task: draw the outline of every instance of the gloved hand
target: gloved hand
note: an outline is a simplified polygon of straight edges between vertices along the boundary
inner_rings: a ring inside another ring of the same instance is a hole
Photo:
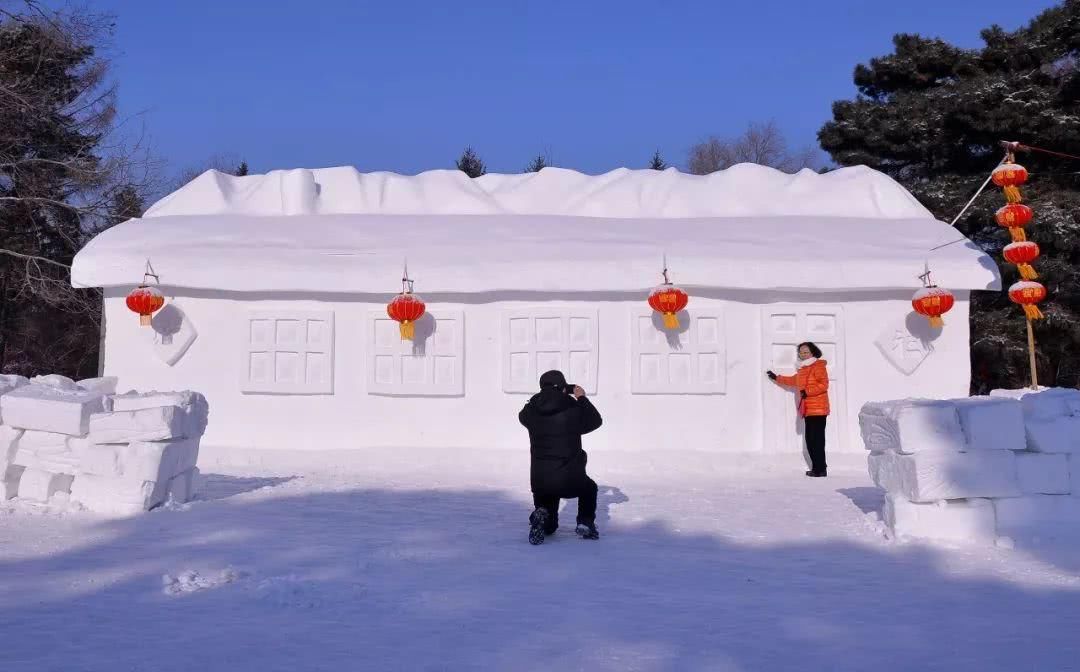
[[[802,400],[807,398],[807,394],[806,390],[803,390],[800,392]]]
[[[766,372],[767,377],[771,380],[775,381],[777,379],[777,375],[772,371],[770,370]]]

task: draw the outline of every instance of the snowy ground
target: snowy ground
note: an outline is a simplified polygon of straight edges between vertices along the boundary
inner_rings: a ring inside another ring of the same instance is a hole
[[[386,465],[319,473],[255,466],[208,469],[200,502],[123,521],[9,502],[0,506],[0,658],[3,670],[261,671],[266,670],[1080,670],[1080,553],[1046,544],[1032,550],[958,549],[889,542],[873,520],[882,498],[861,469],[834,470],[829,479],[805,479],[800,464],[754,468],[745,460],[731,467],[701,456],[639,458],[592,455],[590,469],[601,486],[598,542],[578,541],[568,528],[576,504],[563,513],[564,528],[540,548],[526,543],[527,463],[518,455],[447,452],[438,455],[397,452]]]

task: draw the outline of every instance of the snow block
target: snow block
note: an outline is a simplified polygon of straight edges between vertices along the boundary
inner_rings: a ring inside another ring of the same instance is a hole
[[[203,435],[208,421],[208,403],[204,396],[198,393],[189,391],[177,392],[152,392],[143,394],[131,392],[111,397],[110,402],[112,412],[131,411],[168,406],[178,406],[182,408],[187,416],[187,423],[185,431],[185,436],[193,438]]]
[[[17,448],[11,460],[13,464],[44,471],[74,475],[78,464],[78,457],[72,449],[72,442],[80,439],[57,433],[29,430],[24,432],[17,442]]]
[[[1012,451],[995,450],[991,451],[954,452],[936,451],[905,455],[889,452],[871,454],[868,459],[869,472],[873,481],[888,493],[916,503],[924,503],[951,499],[1017,497],[1021,495],[1018,482],[1014,455]]]
[[[13,459],[18,449],[18,443],[24,432],[23,430],[17,429],[7,426],[0,426],[0,469],[6,467]]]
[[[1060,416],[1052,418],[1026,418],[1025,423],[1025,430],[1029,450],[1042,453],[1065,453],[1080,454],[1080,417],[1066,416]]]
[[[76,382],[78,388],[88,391],[99,392],[104,395],[110,395],[115,394],[118,382],[118,378],[113,376],[111,377],[103,377],[83,379]]]
[[[1012,399],[977,396],[954,401],[968,449],[989,450],[1025,450],[1027,446],[1021,402]]]
[[[1069,465],[1069,456],[1061,454],[1051,454],[1027,452],[1015,452],[1018,481],[1021,492],[1025,494],[1041,494],[1054,495],[1069,494],[1070,490]]]
[[[998,534],[1004,536],[1022,537],[1031,536],[1076,536],[1078,532],[1077,527],[1080,523],[1080,498],[1058,495],[1032,495],[1019,498],[1003,499],[994,502],[997,520]]]
[[[1037,390],[1025,389],[1015,390],[997,390],[991,391],[990,396],[1016,398],[1021,402],[1025,419],[1033,419],[1046,420],[1074,414],[1080,407],[1080,390],[1061,388],[1041,388]]]
[[[896,536],[986,545],[993,545],[996,539],[995,511],[990,499],[951,500],[934,503],[913,503],[901,498],[887,494],[883,512],[884,521]]]
[[[0,375],[0,396],[12,390],[25,385],[29,382],[25,377],[16,375]]]
[[[69,391],[76,391],[80,389],[73,379],[57,374],[51,374],[49,375],[35,376],[29,380],[30,384],[51,387],[58,390]]]
[[[69,492],[73,482],[73,477],[68,474],[61,474],[33,468],[25,468],[19,480],[18,495],[20,499],[42,502],[46,502],[54,495],[60,492]]]
[[[11,463],[31,469],[69,475],[75,475],[79,469],[80,458],[73,452],[67,450],[53,453],[37,452],[25,449],[19,449]]]
[[[18,442],[18,448],[21,450],[28,450],[34,452],[65,452],[68,448],[68,435],[59,433],[33,430],[25,430]]]
[[[16,389],[0,397],[0,408],[5,424],[21,429],[60,433],[75,436],[81,436],[87,434],[90,415],[102,410],[102,393],[80,390],[65,390],[45,385],[31,384]]]
[[[88,440],[97,444],[126,443],[134,441],[156,441],[186,438],[187,414],[180,406],[161,406],[129,411],[114,411],[110,413],[100,413],[90,416]]]
[[[81,456],[79,469],[81,473],[104,477],[126,479],[130,481],[146,481],[167,483],[171,478],[194,467],[198,458],[199,442],[198,438],[161,442],[135,442],[128,444],[103,444],[87,446]]]
[[[955,404],[945,401],[911,400],[866,403],[862,408],[859,415],[860,429],[865,447],[874,454],[887,451],[908,454],[930,451],[960,451],[966,449],[966,442]]]
[[[19,483],[24,468],[16,465],[9,465],[0,472],[0,501],[5,501],[13,498],[17,495]]]
[[[88,474],[78,474],[71,487],[71,500],[92,511],[106,514],[123,516],[139,514],[163,503],[167,493],[167,482],[158,483],[152,482],[99,476]]]
[[[198,468],[193,468],[171,478],[168,485],[167,499],[177,503],[185,503],[193,499],[196,490],[199,473]]]

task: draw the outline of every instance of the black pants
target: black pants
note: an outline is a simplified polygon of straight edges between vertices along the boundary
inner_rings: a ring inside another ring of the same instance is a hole
[[[558,512],[560,499],[578,498],[578,504],[577,523],[594,524],[597,506],[598,486],[592,479],[586,476],[584,481],[576,490],[564,493],[560,496],[533,494],[534,506],[546,509],[550,513],[548,526],[545,533],[552,533],[558,526]]]
[[[812,465],[811,470],[816,473],[825,473],[827,468],[825,451],[826,435],[826,426],[827,416],[806,416],[805,421],[805,440],[807,449]]]

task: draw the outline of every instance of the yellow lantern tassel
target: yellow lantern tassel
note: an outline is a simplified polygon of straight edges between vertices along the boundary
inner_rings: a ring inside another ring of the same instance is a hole
[[[402,340],[413,340],[415,332],[413,321],[405,321],[401,322],[399,326],[400,336]]]
[[[1040,310],[1037,305],[1031,304],[1025,304],[1023,307],[1025,314],[1028,320],[1039,320],[1044,318],[1043,314]]]
[[[1027,239],[1025,229],[1022,227],[1010,227],[1009,230],[1011,237],[1014,242],[1025,242]]]
[[[1014,185],[1004,186],[1003,190],[1006,201],[1011,204],[1022,203],[1022,198],[1021,193],[1018,187]]]
[[[668,312],[663,314],[663,319],[665,328],[669,330],[678,329],[680,326],[680,324],[676,313],[672,313]]]
[[[150,326],[152,323],[152,316],[148,314],[140,314],[140,326]]]
[[[944,323],[943,319],[939,316],[933,316],[928,318],[929,324],[932,328],[939,329],[943,327]]]
[[[1030,264],[1023,263],[1017,265],[1020,276],[1025,280],[1034,280],[1039,277],[1036,271]]]

